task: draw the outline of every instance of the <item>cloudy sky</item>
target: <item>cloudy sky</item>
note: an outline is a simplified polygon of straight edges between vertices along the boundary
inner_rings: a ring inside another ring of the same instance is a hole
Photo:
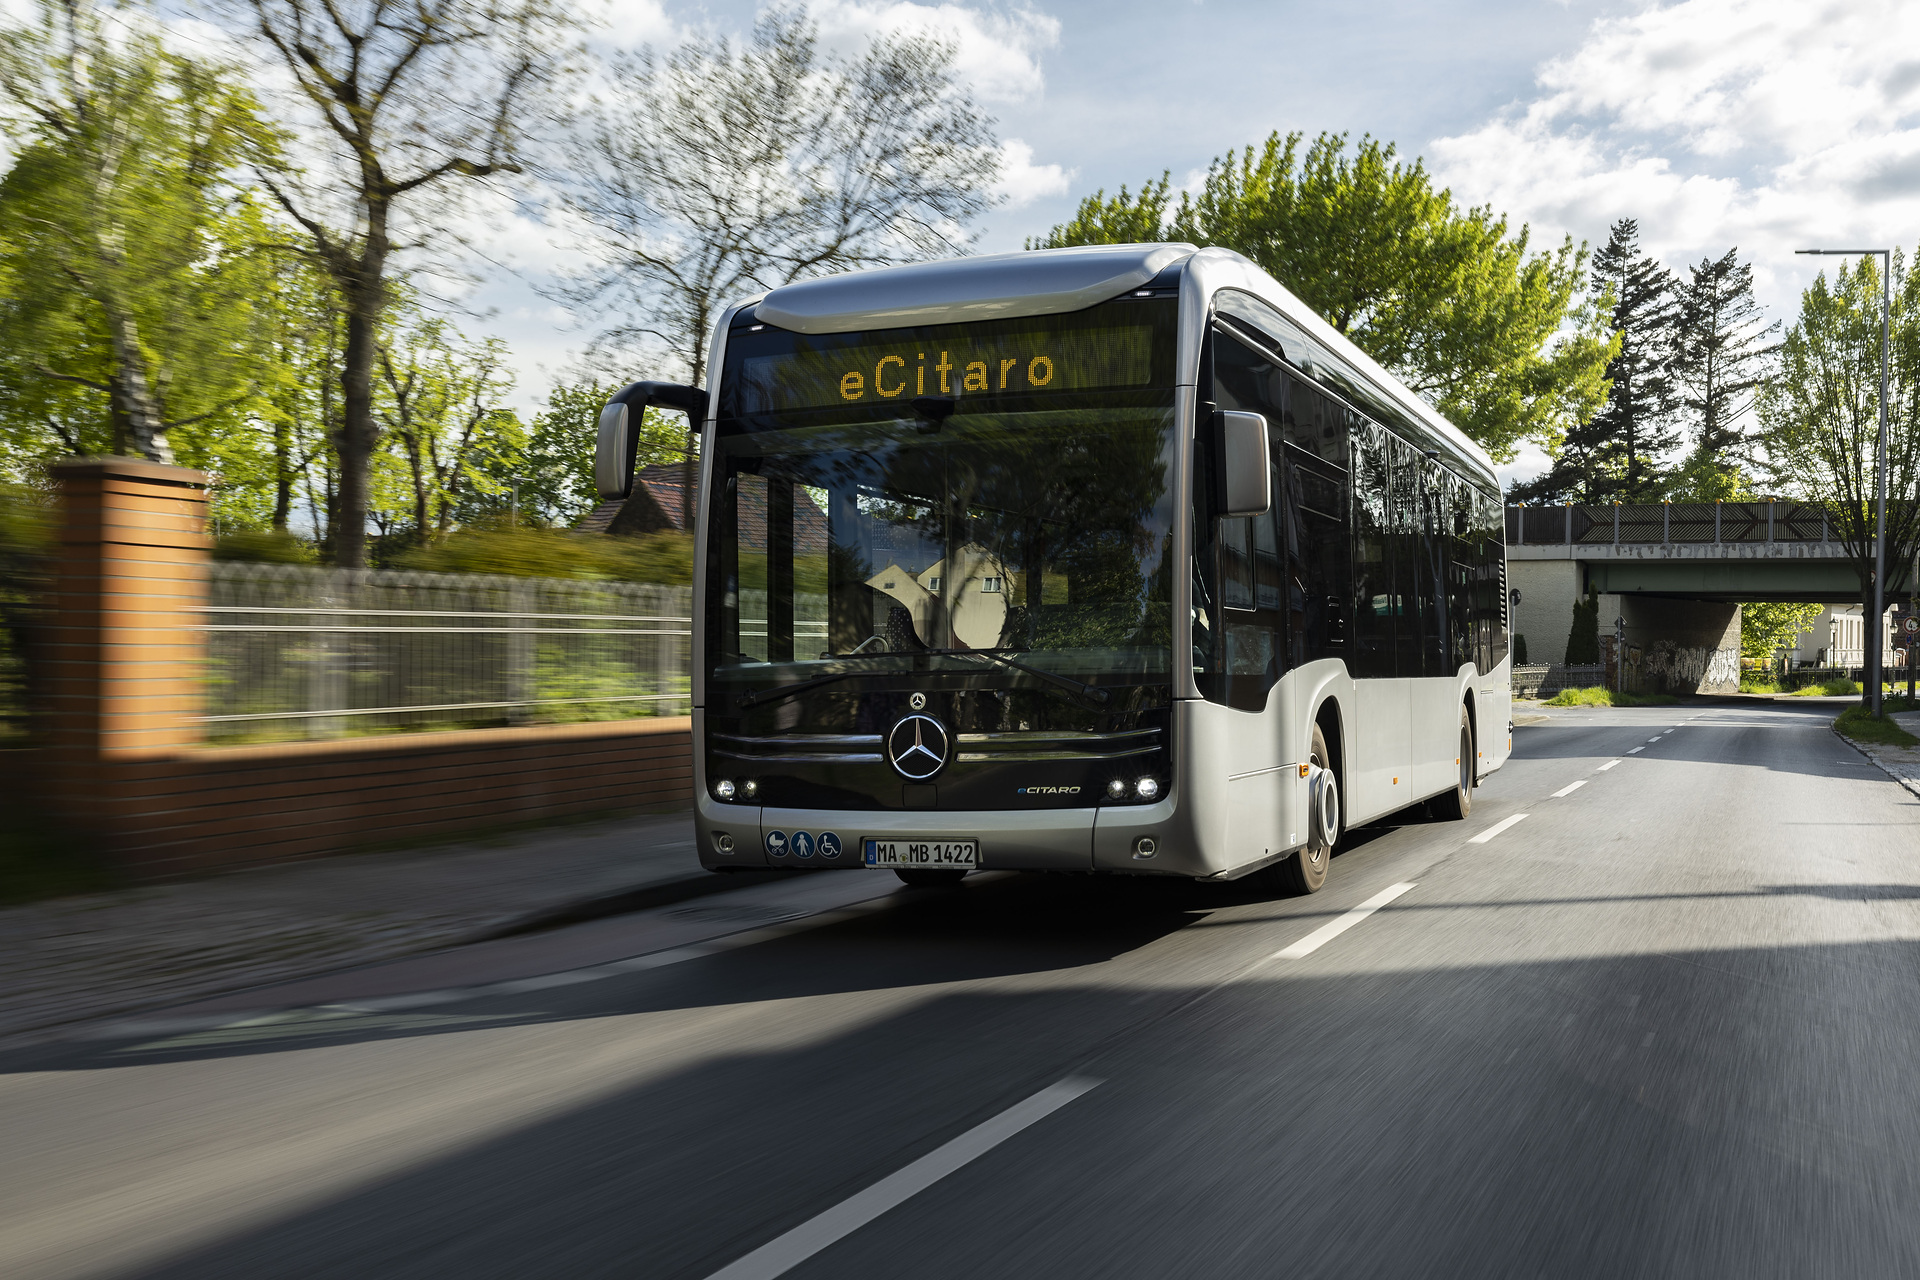
[[[852,46],[876,31],[926,27],[956,40],[962,72],[1006,140],[1006,201],[978,227],[978,251],[1007,250],[1069,216],[1082,196],[1171,171],[1177,183],[1192,182],[1212,157],[1280,130],[1368,132],[1418,156],[1467,204],[1490,203],[1549,243],[1566,234],[1598,244],[1615,218],[1638,217],[1644,245],[1674,268],[1735,246],[1753,262],[1761,300],[1785,322],[1813,269],[1794,247],[1908,244],[1920,238],[1920,5],[1862,0],[1690,0],[1666,4],[1475,0],[1460,3],[1260,3],[1253,0],[1047,0],[1029,5],[820,0],[812,8],[829,42]],[[510,339],[524,370],[518,401],[531,404],[576,359],[593,326],[539,297],[540,275],[565,261],[542,231],[496,210],[493,255],[514,270],[492,268],[470,304],[484,315],[466,326]],[[624,44],[671,44],[693,29],[744,32],[758,9],[750,0],[615,2],[608,37]]]

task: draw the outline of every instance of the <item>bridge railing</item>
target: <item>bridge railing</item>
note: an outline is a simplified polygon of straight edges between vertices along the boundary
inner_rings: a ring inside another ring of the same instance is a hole
[[[1825,509],[1816,504],[1770,501],[1766,502],[1668,503],[1653,505],[1518,505],[1505,508],[1508,545],[1622,545],[1627,544],[1830,543],[1832,533]]]

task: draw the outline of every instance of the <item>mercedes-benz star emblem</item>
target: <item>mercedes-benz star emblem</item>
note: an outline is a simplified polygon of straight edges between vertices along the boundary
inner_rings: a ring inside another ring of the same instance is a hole
[[[888,758],[897,772],[911,781],[925,781],[938,773],[947,761],[949,746],[949,732],[939,721],[928,715],[914,714],[903,718],[891,730],[887,739]]]
[[[919,692],[915,692],[910,696],[909,703],[913,711],[920,711],[925,709],[927,702],[926,694]]]

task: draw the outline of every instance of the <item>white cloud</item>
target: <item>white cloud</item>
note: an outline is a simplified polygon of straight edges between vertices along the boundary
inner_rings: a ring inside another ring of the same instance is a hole
[[[905,0],[825,0],[811,9],[825,43],[851,51],[877,35],[909,32],[932,34],[954,44],[958,76],[983,102],[1024,103],[1039,99],[1045,87],[1040,54],[1058,44],[1062,28],[1059,19],[1032,9],[984,10],[953,3],[921,4]]]
[[[994,194],[1004,199],[1008,206],[1018,208],[1038,200],[1067,194],[1072,175],[1058,164],[1035,165],[1033,147],[1021,139],[1007,139],[1001,146],[1001,175],[995,187]]]
[[[1514,103],[1474,130],[1433,141],[1426,153],[1437,175],[1468,203],[1486,203],[1535,229],[1536,245],[1568,233],[1598,245],[1619,217],[1638,219],[1643,247],[1677,270],[1735,247],[1754,265],[1756,293],[1775,318],[1791,324],[1802,288],[1832,261],[1792,257],[1796,247],[1881,247],[1920,235],[1920,7],[1889,0],[1842,0],[1795,6],[1771,0],[1681,0],[1594,22],[1577,49],[1540,67],[1532,97]],[[1516,474],[1539,469],[1545,458],[1517,460]]]
[[[1764,301],[1790,314],[1800,285],[1815,269],[1791,260],[1792,248],[1862,240],[1882,244],[1920,228],[1920,58],[1902,52],[1920,49],[1920,8],[1886,0],[1844,0],[1824,5],[1786,6],[1767,0],[1686,0],[1595,23],[1578,49],[1541,67],[1534,99],[1514,104],[1475,131],[1436,140],[1427,151],[1439,175],[1471,202],[1486,201],[1541,230],[1598,242],[1617,217],[1639,219],[1643,245],[1675,265],[1736,246],[1754,262]]]

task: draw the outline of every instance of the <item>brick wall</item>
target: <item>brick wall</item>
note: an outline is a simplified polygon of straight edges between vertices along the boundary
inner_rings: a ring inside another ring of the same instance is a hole
[[[165,876],[335,853],[599,812],[671,809],[691,804],[691,721],[688,717],[416,734],[322,742],[215,748],[201,745],[202,605],[207,553],[203,475],[129,459],[87,459],[58,467],[66,508],[53,604],[40,749],[6,753],[9,774],[0,794],[28,792],[132,875]]]
[[[201,749],[122,763],[109,768],[96,826],[121,864],[136,875],[163,876],[335,853],[494,828],[506,824],[624,810],[681,808],[691,803],[691,720],[681,717],[611,723],[477,730],[287,745]]]

